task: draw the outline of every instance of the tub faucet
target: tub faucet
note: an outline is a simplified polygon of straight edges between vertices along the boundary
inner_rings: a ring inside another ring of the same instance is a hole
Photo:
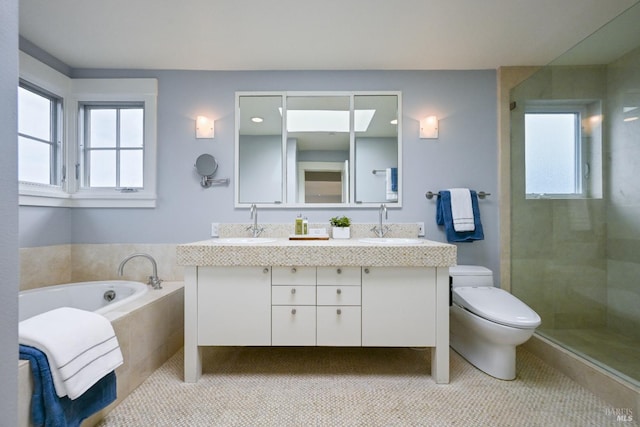
[[[386,204],[380,204],[379,213],[379,225],[374,227],[370,230],[375,233],[377,237],[382,238],[390,230],[389,226],[383,225],[383,213],[385,219],[388,219],[388,216]]]
[[[153,271],[152,276],[149,276],[148,284],[150,285],[155,289],[162,289],[161,284],[162,280],[158,278],[157,271],[157,264],[155,260],[151,255],[144,253],[135,253],[126,257],[120,264],[118,268],[118,275],[122,277],[123,273],[124,265],[131,259],[135,257],[143,257],[148,259],[152,263]]]
[[[252,204],[250,208],[250,218],[254,221],[252,226],[247,227],[247,230],[252,232],[252,237],[256,238],[257,237],[264,231],[264,228],[259,227],[258,224],[258,212],[256,204]]]

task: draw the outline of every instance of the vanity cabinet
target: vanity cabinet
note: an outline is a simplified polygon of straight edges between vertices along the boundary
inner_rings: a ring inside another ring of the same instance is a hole
[[[316,346],[431,347],[431,374],[436,383],[449,383],[449,287],[448,266],[455,264],[455,246],[433,243],[399,247],[381,246],[355,242],[332,241],[317,243],[303,243],[280,240],[254,246],[225,244],[214,241],[179,246],[179,259],[185,267],[185,323],[184,370],[186,382],[196,382],[202,373],[202,348],[206,346]],[[287,263],[300,263],[296,267]]]

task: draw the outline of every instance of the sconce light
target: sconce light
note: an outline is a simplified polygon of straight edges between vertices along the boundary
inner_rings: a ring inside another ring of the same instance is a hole
[[[420,120],[420,133],[419,137],[422,139],[438,139],[438,120],[437,116],[429,116]]]
[[[214,139],[214,120],[208,118],[204,116],[197,116],[196,121],[196,139]]]

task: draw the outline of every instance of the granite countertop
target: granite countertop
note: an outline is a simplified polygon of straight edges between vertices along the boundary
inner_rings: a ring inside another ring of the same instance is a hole
[[[294,240],[280,237],[267,239],[258,243],[231,243],[226,239],[214,239],[179,245],[177,247],[177,264],[184,266],[368,266],[411,267],[447,267],[456,265],[457,249],[455,245],[416,238],[416,243],[396,245],[392,244],[362,242],[358,239]]]

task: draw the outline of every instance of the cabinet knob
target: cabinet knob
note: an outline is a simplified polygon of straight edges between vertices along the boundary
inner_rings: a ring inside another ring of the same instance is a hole
[[[342,273],[342,269],[340,268],[337,269],[337,274],[341,274]]]
[[[264,267],[266,268],[263,269],[263,273],[265,273],[265,274],[269,272],[269,268]]]
[[[337,289],[337,291],[336,291],[338,295],[340,295],[342,291],[340,290],[342,289]]]
[[[298,272],[296,271],[298,270],[294,267],[295,268],[291,268],[291,272],[294,273]]]
[[[295,308],[291,310],[291,314],[294,315],[296,314],[296,309]]]
[[[365,268],[364,270],[365,274],[369,274],[370,272],[369,268]]]
[[[341,309],[337,309],[336,311],[337,315],[341,315],[342,312]]]
[[[296,289],[294,288],[291,289],[291,294],[295,294],[296,293]]]

